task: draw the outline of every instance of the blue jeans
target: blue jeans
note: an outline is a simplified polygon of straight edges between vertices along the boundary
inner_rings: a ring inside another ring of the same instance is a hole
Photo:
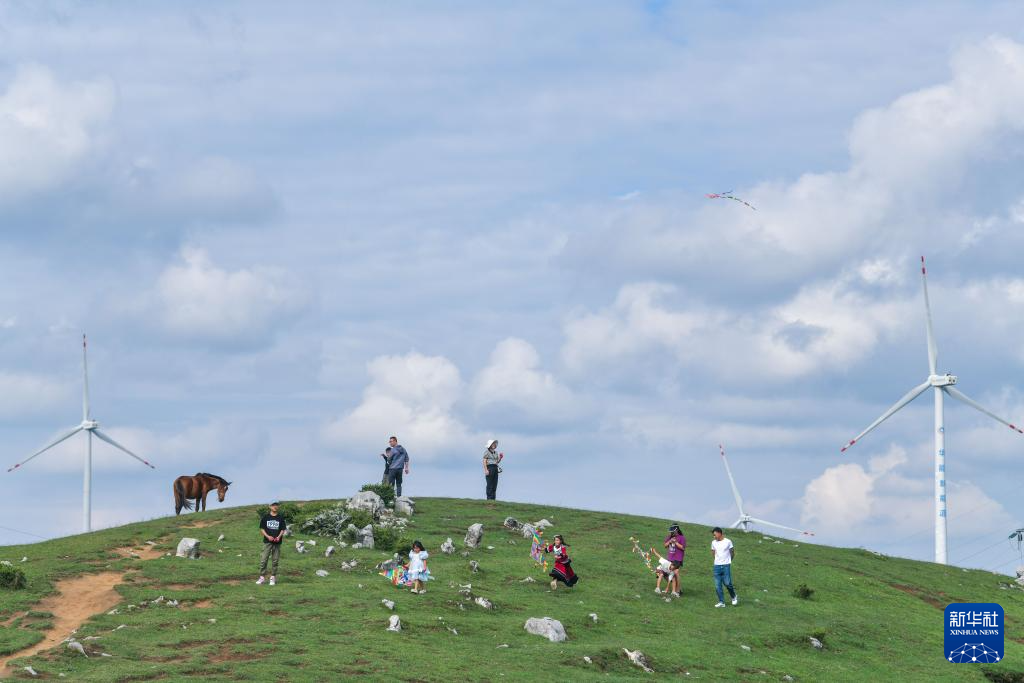
[[[714,565],[714,578],[716,591],[719,602],[724,602],[723,584],[733,599],[737,596],[732,583],[731,570],[731,564]]]

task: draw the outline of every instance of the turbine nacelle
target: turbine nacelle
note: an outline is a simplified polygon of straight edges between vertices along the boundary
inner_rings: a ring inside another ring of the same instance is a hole
[[[83,420],[79,427],[80,429],[92,431],[97,429],[99,426],[99,422],[95,420]]]
[[[946,373],[942,375],[933,374],[929,376],[928,381],[931,387],[936,387],[952,386],[956,384],[958,379],[957,376]]]

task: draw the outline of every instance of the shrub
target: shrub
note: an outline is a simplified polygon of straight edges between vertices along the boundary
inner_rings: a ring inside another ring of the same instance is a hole
[[[376,493],[380,496],[385,505],[389,507],[393,505],[395,498],[395,490],[391,485],[382,483],[368,484],[364,484],[360,490],[363,491],[372,491]]]
[[[342,505],[338,504],[322,511],[303,522],[300,528],[304,533],[333,538],[341,538],[351,518],[349,514]]]
[[[296,517],[287,519],[289,523],[298,526],[326,511],[331,510],[340,505],[344,505],[342,501],[318,501],[304,504],[300,507]]]
[[[412,551],[413,539],[407,536],[400,536],[395,542],[393,550],[401,557],[407,557],[409,552]]]
[[[27,587],[27,581],[24,573],[20,568],[12,567],[4,565],[0,565],[0,588],[15,590],[23,589]]]
[[[374,547],[379,550],[390,551],[394,550],[399,537],[399,532],[394,526],[388,526],[378,525],[374,527]]]
[[[302,510],[296,503],[290,502],[282,502],[279,508],[278,514],[283,517],[290,526],[295,524],[298,519],[302,516]],[[262,518],[262,516],[269,513],[269,505],[261,505],[256,508],[256,513],[258,518]]]
[[[813,595],[815,591],[811,588],[805,584],[801,584],[793,590],[793,595],[800,599],[808,600],[812,599]]]
[[[348,510],[349,522],[350,523],[361,529],[368,525],[372,525],[374,521],[372,514],[369,511],[360,509]]]

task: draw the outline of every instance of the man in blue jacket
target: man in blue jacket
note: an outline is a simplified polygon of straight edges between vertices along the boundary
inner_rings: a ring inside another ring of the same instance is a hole
[[[402,487],[403,473],[408,476],[409,472],[409,455],[403,446],[399,445],[396,436],[391,436],[389,440],[390,446],[390,459],[388,471],[388,483],[396,487],[396,496],[402,496]]]

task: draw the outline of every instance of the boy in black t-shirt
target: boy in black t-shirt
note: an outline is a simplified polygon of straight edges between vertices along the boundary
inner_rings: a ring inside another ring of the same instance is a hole
[[[284,518],[279,513],[279,502],[275,501],[270,504],[270,512],[262,517],[260,523],[260,529],[264,544],[260,559],[259,576],[255,584],[259,585],[263,584],[268,562],[271,559],[271,574],[269,578],[269,585],[275,585],[279,561],[281,544],[284,535],[287,528],[287,524]]]

